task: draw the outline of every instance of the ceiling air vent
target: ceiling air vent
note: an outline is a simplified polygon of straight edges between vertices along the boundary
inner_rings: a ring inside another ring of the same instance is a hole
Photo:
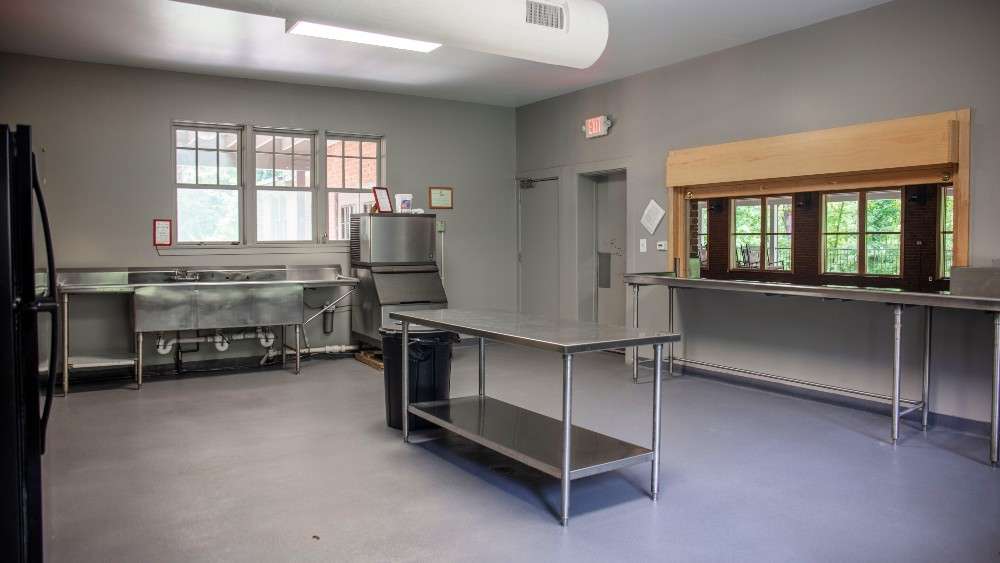
[[[562,30],[565,28],[565,20],[563,7],[546,3],[530,0],[526,0],[526,23]]]

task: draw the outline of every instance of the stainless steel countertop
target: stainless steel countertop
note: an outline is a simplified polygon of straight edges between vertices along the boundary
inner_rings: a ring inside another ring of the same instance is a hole
[[[97,269],[75,269],[59,270],[57,277],[57,288],[59,292],[69,294],[129,294],[141,287],[241,287],[295,285],[306,287],[356,286],[358,282],[356,278],[343,276],[339,266],[263,266],[265,267],[187,268],[172,270],[143,268]],[[171,281],[170,276],[177,272],[198,275],[202,280],[185,280]],[[36,283],[44,285],[44,273],[36,275]]]
[[[137,288],[144,287],[230,287],[300,285],[304,287],[319,287],[352,286],[357,285],[358,279],[345,276],[336,279],[310,280],[241,281],[203,282],[173,282],[151,283],[119,284],[62,284],[57,287],[59,292],[73,294],[108,293],[134,293]]]
[[[566,320],[553,320],[537,316],[491,310],[439,309],[430,310],[390,312],[390,318],[414,323],[427,327],[437,328],[509,343],[563,353],[585,352],[676,341],[680,340],[680,335],[625,327]]]
[[[925,293],[905,291],[894,289],[826,285],[822,286],[801,285],[770,282],[697,278],[676,278],[672,274],[658,273],[634,273],[625,275],[625,283],[644,286],[659,285],[680,288],[702,289],[825,299],[934,307],[943,308],[989,311],[1000,312],[1000,299],[996,298],[953,294],[942,292]]]

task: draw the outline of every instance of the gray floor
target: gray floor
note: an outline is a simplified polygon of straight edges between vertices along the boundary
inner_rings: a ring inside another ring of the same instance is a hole
[[[986,439],[941,429],[924,434],[907,425],[896,448],[886,444],[887,417],[699,378],[678,378],[665,383],[662,498],[656,505],[647,498],[648,464],[574,482],[570,527],[560,528],[553,515],[558,502],[558,482],[458,439],[407,446],[384,424],[382,374],[351,360],[306,362],[300,377],[276,370],[150,382],[140,393],[129,389],[82,391],[57,400],[50,430],[50,451],[44,458],[46,549],[50,561],[333,560],[418,561],[639,561],[1000,561],[1000,472],[984,465]],[[620,356],[580,355],[575,365],[575,422],[643,445],[650,440],[651,385],[632,385]],[[492,344],[489,350],[488,393],[558,418],[560,410],[559,356]],[[454,394],[475,393],[476,351],[468,347],[457,352]]]

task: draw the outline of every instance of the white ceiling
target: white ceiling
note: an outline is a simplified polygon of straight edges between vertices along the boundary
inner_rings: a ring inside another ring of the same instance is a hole
[[[308,84],[338,86],[510,106],[518,106],[731,47],[880,4],[888,0],[603,0],[611,24],[607,49],[594,66],[581,71],[446,47],[427,54],[289,35],[284,32],[284,20],[164,0],[3,0],[0,4],[0,50],[66,59]]]

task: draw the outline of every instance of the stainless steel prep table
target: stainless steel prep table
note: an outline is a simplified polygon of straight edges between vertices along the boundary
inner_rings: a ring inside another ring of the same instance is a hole
[[[652,463],[650,491],[654,502],[658,497],[661,403],[661,365],[663,343],[679,341],[680,335],[643,331],[633,328],[563,320],[552,320],[523,314],[482,310],[441,309],[424,311],[392,312],[389,317],[402,323],[402,358],[408,358],[409,333],[410,323],[479,337],[479,395],[440,401],[410,404],[408,398],[408,361],[402,361],[403,439],[409,441],[408,413],[429,421],[466,438],[546,473],[561,480],[561,524],[568,524],[570,481],[576,479],[648,461]],[[652,448],[646,448],[572,425],[572,362],[574,354],[640,345],[653,345],[656,362],[653,397]],[[561,421],[491,398],[485,394],[485,343],[487,339],[561,353],[563,357],[563,405]]]
[[[699,289],[812,298],[827,300],[867,302],[891,305],[893,314],[893,367],[891,396],[885,395],[704,362],[674,357],[672,344],[668,350],[668,373],[672,375],[674,360],[689,364],[724,370],[889,401],[891,405],[891,443],[898,441],[900,417],[916,410],[921,410],[923,428],[927,429],[933,309],[938,308],[973,310],[988,312],[993,316],[993,340],[994,344],[989,462],[997,465],[1000,436],[1000,299],[942,293],[922,293],[888,289],[841,286],[810,286],[768,282],[725,280],[698,278],[678,278],[668,273],[643,274],[643,273],[625,275],[625,283],[632,290],[633,306],[633,325],[638,328],[638,299],[640,286],[660,285],[668,288],[668,330],[672,330],[675,293],[676,289]],[[924,308],[925,322],[922,392],[920,400],[903,399],[900,395],[901,343],[903,312],[904,306],[918,306]],[[633,379],[638,380],[638,361],[633,361]],[[899,409],[901,402],[910,405],[904,410]]]
[[[141,331],[135,331],[134,353],[128,354],[70,355],[69,320],[70,299],[72,295],[125,295],[133,299],[139,288],[183,288],[295,286],[306,288],[341,286],[355,287],[358,279],[341,275],[338,267],[268,267],[255,269],[251,267],[240,270],[189,270],[193,272],[205,273],[207,278],[215,281],[157,281],[174,271],[140,269],[98,270],[70,270],[60,271],[57,278],[57,289],[61,306],[62,324],[61,328],[63,373],[63,395],[69,395],[69,373],[72,368],[88,368],[126,366],[134,366],[137,385],[141,389],[143,378],[143,335]],[[238,279],[240,273],[245,275],[248,271],[250,275],[263,273],[284,279]],[[297,372],[299,363],[299,336],[302,325],[295,325],[296,344],[294,348]],[[282,325],[282,358],[285,354],[284,327]]]

